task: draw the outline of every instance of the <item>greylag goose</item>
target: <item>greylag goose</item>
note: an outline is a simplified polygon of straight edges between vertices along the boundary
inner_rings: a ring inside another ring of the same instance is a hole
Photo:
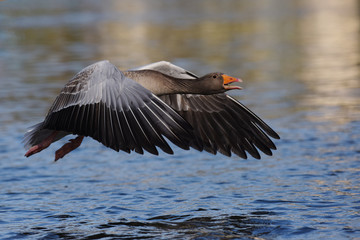
[[[200,77],[176,65],[163,61],[122,72],[115,66],[108,61],[100,61],[85,68],[74,76],[64,87],[50,108],[44,121],[33,126],[24,136],[25,147],[30,148],[24,156],[28,157],[45,149],[52,143],[69,134],[78,135],[55,152],[55,161],[63,157],[68,153],[80,146],[84,136],[88,136],[117,151],[121,150],[129,153],[133,151],[143,154],[144,150],[156,155],[158,154],[157,146],[169,155],[174,153],[164,137],[179,147],[187,150],[191,147],[200,151],[205,151],[215,154],[219,152],[227,156],[233,153],[243,158],[247,158],[246,151],[255,158],[260,159],[259,150],[268,155],[272,155],[272,150],[277,148],[269,137],[279,140],[279,135],[254,113],[241,103],[224,92],[241,87],[228,84],[242,80],[220,73],[211,73]]]

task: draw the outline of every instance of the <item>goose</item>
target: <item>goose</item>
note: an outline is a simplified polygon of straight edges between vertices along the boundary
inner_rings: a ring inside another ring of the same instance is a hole
[[[23,142],[28,150],[24,156],[28,157],[46,149],[49,145],[70,134],[76,135],[76,138],[70,140],[55,152],[55,162],[80,146],[84,137],[89,136],[115,151],[133,152],[143,154],[144,150],[155,155],[159,155],[158,148],[169,155],[174,153],[168,141],[185,150],[194,149],[214,154],[218,152],[229,157],[233,153],[242,158],[246,159],[248,154],[257,159],[261,158],[259,151],[271,156],[276,147],[271,138],[280,139],[279,135],[259,117],[244,105],[226,93],[229,90],[241,90],[240,86],[229,84],[243,81],[219,72],[210,73],[200,77],[184,69],[169,62],[161,61],[125,71],[120,71],[115,65],[104,59],[85,68],[78,73],[65,85],[50,108],[44,120],[30,128],[25,134]]]

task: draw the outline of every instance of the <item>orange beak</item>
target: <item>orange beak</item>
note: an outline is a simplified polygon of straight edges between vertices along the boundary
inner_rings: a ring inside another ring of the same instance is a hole
[[[223,85],[226,90],[230,90],[237,89],[241,90],[242,88],[238,86],[233,86],[227,85],[234,82],[242,82],[242,80],[237,78],[236,78],[223,74],[222,76],[224,80],[223,83]]]

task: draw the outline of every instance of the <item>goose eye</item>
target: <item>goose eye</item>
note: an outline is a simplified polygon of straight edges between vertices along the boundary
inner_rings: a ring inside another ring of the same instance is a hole
[[[216,75],[213,75],[214,80],[216,77]]]

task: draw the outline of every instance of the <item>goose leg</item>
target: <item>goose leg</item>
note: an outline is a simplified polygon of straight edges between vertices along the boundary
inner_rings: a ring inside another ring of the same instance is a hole
[[[55,161],[59,160],[59,159],[64,157],[67,154],[80,146],[84,137],[85,136],[79,136],[74,139],[73,139],[68,140],[71,142],[65,144],[59,149],[56,151],[55,156]]]
[[[41,151],[45,149],[50,146],[50,145],[54,140],[56,136],[58,133],[57,131],[53,131],[52,134],[51,134],[40,143],[36,145],[31,147],[26,153],[25,156],[28,157]]]

